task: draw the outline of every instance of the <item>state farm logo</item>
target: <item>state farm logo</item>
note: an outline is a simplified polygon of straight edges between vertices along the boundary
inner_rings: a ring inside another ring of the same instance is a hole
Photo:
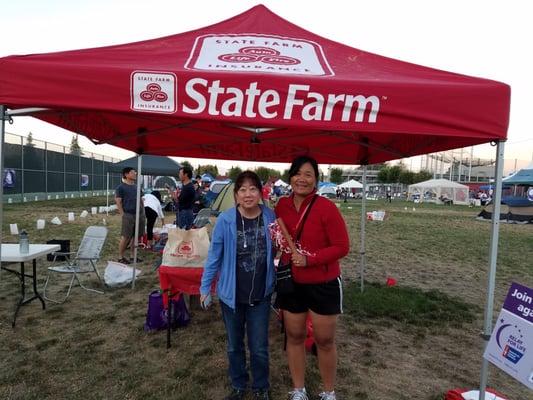
[[[321,46],[314,42],[308,40],[256,34],[237,35],[227,34],[228,35],[208,35],[197,37],[190,56],[185,65],[186,69],[205,70],[216,70],[232,72],[250,72],[323,76],[330,76],[334,74],[326,59]]]
[[[292,57],[284,56],[277,50],[267,47],[245,47],[238,50],[238,53],[229,54],[225,54],[218,57],[219,60],[227,62],[239,63],[262,62],[267,64],[280,65],[293,65],[300,64],[300,60]]]
[[[172,113],[176,111],[176,77],[173,73],[159,72],[154,72],[136,71],[131,74],[131,109],[139,111],[163,113]]]
[[[177,250],[177,253],[183,256],[189,256],[193,255],[193,243],[191,242],[184,241],[180,243]]]
[[[145,101],[151,101],[164,102],[168,100],[168,95],[161,90],[162,89],[160,85],[155,83],[150,84],[146,85],[146,90],[142,91],[140,94],[141,99]]]

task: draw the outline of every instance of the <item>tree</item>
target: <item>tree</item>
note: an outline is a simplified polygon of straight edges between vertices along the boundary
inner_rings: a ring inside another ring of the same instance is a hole
[[[403,169],[400,173],[398,179],[399,182],[403,184],[409,185],[414,183],[415,173],[414,173],[411,171]]]
[[[340,168],[331,168],[330,173],[330,180],[332,183],[339,184],[343,182],[343,176],[342,178],[343,170]]]
[[[27,137],[26,142],[26,146],[29,147],[35,147],[35,144],[33,142],[33,136],[31,131],[30,131]]]
[[[403,170],[402,165],[394,165],[389,168],[388,177],[388,183],[398,183],[399,181],[400,175],[402,171]]]
[[[83,153],[78,141],[78,135],[74,135],[72,138],[70,146],[70,151],[69,149],[70,154],[75,155],[79,155],[79,156],[83,155]]]
[[[240,167],[236,166],[232,166],[229,170],[228,173],[228,177],[233,181],[235,181],[237,177],[241,172],[242,174],[242,170]]]
[[[197,170],[197,174],[200,175],[205,174],[203,173],[208,173],[214,177],[217,177],[219,174],[218,167],[215,165],[199,165]]]
[[[276,178],[276,179],[280,177],[280,172],[274,169],[269,168],[261,166],[255,169],[256,174],[258,175],[262,182],[267,182],[268,180]]]
[[[415,174],[414,180],[413,184],[414,183],[422,182],[433,178],[433,174],[426,170],[422,170]]]
[[[289,169],[285,169],[281,175],[281,179],[286,183],[289,183]]]
[[[378,182],[383,183],[388,183],[389,173],[390,167],[389,167],[386,165],[379,170],[377,177]]]

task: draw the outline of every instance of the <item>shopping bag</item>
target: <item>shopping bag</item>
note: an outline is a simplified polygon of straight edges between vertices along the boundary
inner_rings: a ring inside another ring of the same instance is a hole
[[[110,261],[109,260],[104,273],[104,280],[105,284],[109,287],[120,287],[125,286],[132,282],[133,278],[133,268],[121,263]],[[136,268],[136,276],[140,275],[142,271]]]
[[[205,261],[207,257],[210,242],[206,227],[204,227],[199,229],[192,229],[188,230],[176,228],[170,228],[168,231],[168,239],[163,252],[162,265],[168,267],[203,267]]]

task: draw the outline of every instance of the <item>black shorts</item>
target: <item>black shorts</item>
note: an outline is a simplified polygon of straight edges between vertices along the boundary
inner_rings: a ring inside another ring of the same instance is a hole
[[[335,279],[324,283],[312,284],[300,284],[295,282],[295,290],[292,294],[278,295],[276,301],[276,305],[283,310],[293,313],[303,313],[310,310],[319,315],[337,315],[343,312],[342,307],[343,293],[341,276]]]

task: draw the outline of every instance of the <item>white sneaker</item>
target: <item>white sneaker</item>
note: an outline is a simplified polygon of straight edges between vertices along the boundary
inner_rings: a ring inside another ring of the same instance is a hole
[[[332,392],[322,392],[319,394],[320,400],[336,400],[336,395],[334,391],[330,391]]]
[[[305,388],[301,389],[297,389],[289,392],[289,399],[292,400],[309,400]]]

